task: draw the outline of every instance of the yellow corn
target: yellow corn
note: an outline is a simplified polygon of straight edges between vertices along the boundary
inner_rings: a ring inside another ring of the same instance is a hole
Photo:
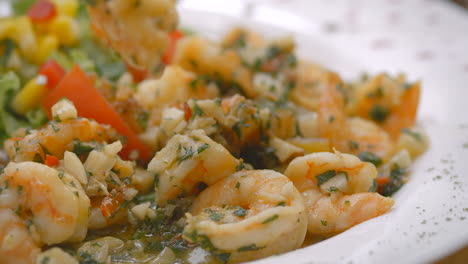
[[[77,0],[53,0],[51,1],[55,4],[57,11],[57,13],[61,15],[65,15],[71,17],[75,17],[77,12],[78,8],[79,5]]]
[[[40,103],[44,96],[46,95],[47,89],[45,85],[45,81],[42,81],[39,79],[44,77],[36,77],[31,79],[15,97],[12,102],[12,109],[17,113],[23,115],[29,111],[36,108]]]
[[[76,43],[78,36],[78,25],[76,21],[72,18],[68,16],[63,15],[59,15],[53,19],[50,23],[49,28],[49,33],[55,35],[61,44],[68,45],[72,45]]]
[[[15,25],[16,23],[14,34],[13,32],[13,37],[18,46],[22,54],[27,60],[31,61],[35,61],[35,53],[37,52],[38,46],[37,40],[35,34],[33,30],[32,24],[29,18],[25,16],[15,18]]]
[[[11,38],[16,30],[14,20],[12,19],[2,19],[4,20],[0,20],[0,40],[6,39],[7,38]]]
[[[34,61],[38,64],[41,64],[45,62],[45,61],[52,52],[58,49],[59,43],[59,42],[56,36],[52,35],[44,35],[46,36],[39,38],[38,49],[36,55],[36,61]]]

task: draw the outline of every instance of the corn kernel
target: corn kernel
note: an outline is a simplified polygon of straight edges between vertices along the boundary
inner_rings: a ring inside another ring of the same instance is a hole
[[[59,43],[59,42],[56,36],[52,35],[47,35],[39,39],[38,50],[36,54],[36,61],[34,61],[38,64],[41,64],[45,62],[45,61],[52,52],[58,49]]]
[[[42,76],[40,77],[36,77],[30,80],[16,96],[13,100],[12,105],[12,109],[17,113],[23,115],[29,111],[35,108],[39,105],[43,98],[46,94],[47,90],[45,83],[42,79],[45,78]]]
[[[8,38],[12,38],[16,30],[16,26],[13,19],[3,19],[5,20],[0,20],[0,40],[2,40]]]
[[[19,40],[23,34],[28,33],[26,34],[34,33],[33,26],[31,20],[26,16],[21,16],[14,19],[13,23],[15,23],[13,35],[12,37],[16,40],[19,41]]]
[[[51,1],[55,4],[57,11],[58,14],[67,16],[71,17],[75,17],[77,12],[78,8],[79,5],[77,0],[53,0]]]
[[[79,30],[77,22],[69,16],[59,15],[52,20],[49,27],[49,33],[55,35],[58,39],[61,44],[67,45],[71,45],[76,43],[78,36]]]
[[[12,37],[18,45],[20,50],[22,54],[27,60],[31,61],[35,61],[35,53],[37,52],[38,46],[37,40],[33,30],[32,24],[29,18],[24,16],[15,19],[15,30]]]

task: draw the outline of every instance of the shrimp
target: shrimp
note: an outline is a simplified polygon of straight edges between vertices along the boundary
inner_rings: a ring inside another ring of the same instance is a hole
[[[314,234],[329,234],[344,231],[355,225],[385,213],[393,206],[394,202],[391,198],[384,197],[375,192],[377,171],[373,164],[361,161],[355,156],[348,154],[323,152],[310,154],[295,159],[290,163],[285,172],[303,196],[308,216],[308,232]]]
[[[97,35],[101,37],[119,53],[130,68],[137,72],[149,71],[151,73],[159,73],[164,67],[162,60],[162,56],[169,46],[169,33],[173,31],[177,26],[178,20],[177,12],[175,6],[175,0],[140,0],[136,1],[122,0],[100,0],[96,1],[88,1],[88,10],[92,26]]]
[[[257,93],[253,87],[253,79],[252,72],[244,65],[241,57],[235,50],[229,49],[223,49],[221,46],[200,37],[195,36],[182,39],[178,45],[175,53],[173,63],[180,66],[185,69],[223,82],[230,85],[239,87],[250,99],[256,97]]]
[[[49,245],[64,242],[77,242],[83,240],[87,233],[88,211],[90,204],[89,199],[84,192],[80,184],[74,177],[63,171],[59,171],[45,165],[33,162],[24,162],[18,163],[10,162],[4,170],[4,173],[0,177],[0,186],[3,191],[0,197],[0,208],[7,208],[14,211],[22,218],[36,228],[40,241]],[[1,225],[0,230],[6,228]]]
[[[63,158],[64,152],[72,148],[71,143],[77,139],[84,142],[95,141],[100,142],[112,140],[118,137],[116,132],[108,126],[100,124],[92,120],[81,118],[57,122],[51,122],[41,129],[32,131],[23,138],[15,138],[5,141],[5,149],[11,160],[16,162],[27,161],[44,161],[47,154],[53,155],[59,159]]]
[[[420,83],[406,84],[405,76],[401,75],[394,79],[385,74],[379,74],[374,78],[362,83],[357,84],[353,102],[347,107],[347,112],[377,122],[381,127],[387,131],[393,140],[397,139],[400,133],[403,128],[409,128],[414,126],[419,102],[420,88]]]
[[[0,264],[16,263],[19,264],[29,264],[36,263],[36,259],[41,251],[39,244],[31,235],[26,225],[22,219],[10,209],[4,208],[0,208]]]
[[[386,159],[394,153],[395,147],[393,142],[387,132],[371,121],[360,118],[351,118],[347,119],[345,113],[345,98],[342,89],[344,89],[338,76],[330,73],[329,78],[329,83],[320,100],[318,108],[318,131],[320,136],[328,139],[330,150],[334,148],[347,153],[358,154],[362,152],[371,152],[382,159]]]
[[[148,171],[156,175],[155,182],[158,203],[163,204],[169,200],[176,198],[179,194],[192,194],[197,192],[197,187],[206,184],[210,185],[223,178],[235,172],[239,162],[221,145],[215,142],[205,135],[202,130],[195,130],[186,135],[176,135],[171,138],[163,149],[157,153],[148,166]]]
[[[327,71],[323,68],[317,65],[309,63],[303,62],[299,62],[298,66],[295,70],[295,74],[296,84],[294,88],[291,93],[291,100],[301,106],[311,111],[317,110],[320,98],[322,94],[326,84],[327,78]]]
[[[221,180],[205,189],[195,200],[187,216],[187,224],[184,230],[184,238],[191,242],[198,243],[206,249],[230,263],[247,261],[282,253],[296,249],[302,245],[307,231],[307,218],[303,202],[300,194],[289,179],[280,173],[270,170],[243,170]]]

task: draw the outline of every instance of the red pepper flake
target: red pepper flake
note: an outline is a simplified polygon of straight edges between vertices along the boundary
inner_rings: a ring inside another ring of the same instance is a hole
[[[54,157],[56,156],[48,155],[47,153],[46,158],[44,163],[46,163],[44,164],[50,167],[54,167],[58,166],[60,162],[59,162],[58,158]]]
[[[191,119],[192,115],[192,111],[188,104],[186,103],[183,104],[183,108],[185,115],[185,119],[187,122]]]

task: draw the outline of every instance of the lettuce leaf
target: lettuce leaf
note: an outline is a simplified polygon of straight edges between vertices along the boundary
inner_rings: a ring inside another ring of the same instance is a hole
[[[20,88],[20,81],[17,75],[12,72],[8,72],[0,76],[0,145],[3,145],[3,142],[10,137],[10,135],[17,129],[26,126],[27,122],[23,120],[16,118],[8,108],[9,103],[14,95]]]
[[[11,137],[14,132],[19,128],[23,127],[34,128],[38,128],[47,122],[47,117],[45,112],[42,107],[29,111],[24,118],[14,114],[9,107],[9,104],[14,96],[19,90],[21,86],[20,80],[16,74],[12,72],[8,72],[0,75],[0,146],[3,146],[3,142],[7,139]]]

